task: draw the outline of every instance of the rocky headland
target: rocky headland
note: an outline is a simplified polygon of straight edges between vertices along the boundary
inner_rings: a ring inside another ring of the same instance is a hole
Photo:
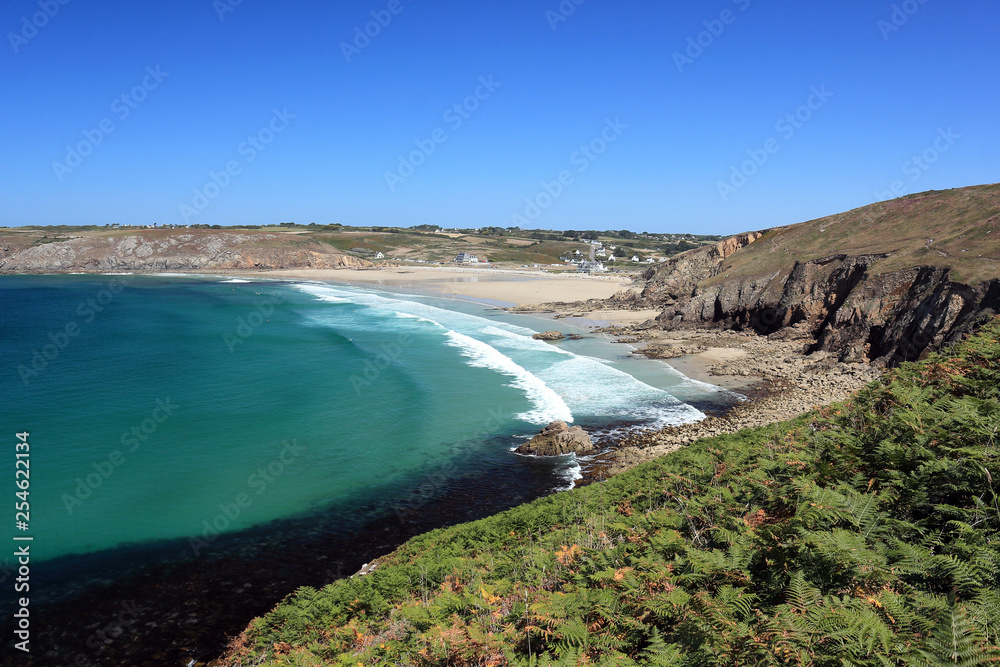
[[[269,233],[261,233],[193,229],[189,230],[149,230],[80,236],[64,239],[53,239],[43,243],[27,244],[22,234],[0,236],[0,274],[134,272],[139,273],[255,270],[363,268],[370,267],[371,263],[322,244],[310,242],[288,242],[287,237]]]
[[[610,474],[666,453],[699,438],[792,418],[807,410],[846,398],[889,367],[918,359],[957,342],[1000,310],[1000,184],[923,193],[796,225],[745,233],[677,256],[644,272],[632,286],[609,299],[569,303],[547,303],[519,308],[582,318],[595,311],[650,311],[658,314],[642,324],[604,329],[648,357],[668,360],[683,372],[725,386],[745,388],[754,400],[695,424],[626,436],[600,456],[596,474]]]

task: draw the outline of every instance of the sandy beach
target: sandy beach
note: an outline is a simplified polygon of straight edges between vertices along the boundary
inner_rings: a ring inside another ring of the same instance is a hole
[[[554,273],[526,270],[454,267],[390,267],[360,270],[350,269],[301,269],[252,272],[240,271],[232,274],[250,277],[285,278],[339,282],[360,285],[379,285],[421,292],[476,300],[503,307],[509,307],[547,302],[573,302],[608,298],[620,291],[632,287],[632,276],[628,274],[598,274]],[[611,323],[629,324],[643,321],[649,318],[630,311],[600,311],[599,316],[591,313],[581,313],[582,318],[592,320],[595,325]]]
[[[364,270],[295,270],[240,273],[252,277],[285,278],[327,281],[370,286],[379,285],[416,292],[470,299],[527,313],[534,312],[612,336],[617,342],[636,346],[635,355],[662,360],[691,379],[717,385],[751,397],[751,401],[697,423],[655,431],[634,432],[619,439],[611,449],[595,457],[584,473],[588,481],[603,478],[677,449],[697,439],[789,419],[815,407],[842,400],[880,374],[881,369],[862,364],[843,364],[827,353],[804,354],[810,340],[804,331],[790,330],[780,336],[762,337],[752,333],[720,330],[664,331],[650,325],[659,310],[614,310],[607,302],[584,303],[591,299],[606,300],[622,290],[638,290],[630,275],[553,274],[536,271],[455,267],[390,267]]]

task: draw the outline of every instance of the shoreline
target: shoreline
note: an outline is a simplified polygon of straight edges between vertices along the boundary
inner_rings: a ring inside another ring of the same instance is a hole
[[[626,326],[612,326],[603,331],[620,337],[617,342],[632,344],[645,343],[645,347],[634,350],[635,355],[664,361],[690,378],[731,389],[747,396],[749,400],[698,422],[656,430],[632,432],[620,439],[614,447],[593,458],[585,476],[587,482],[600,481],[640,464],[671,453],[700,439],[790,420],[808,411],[847,399],[855,392],[882,375],[883,369],[869,364],[851,364],[839,362],[834,355],[824,352],[804,354],[812,339],[800,330],[764,337],[752,333],[721,330],[662,331]]]
[[[844,364],[825,352],[804,355],[811,339],[803,330],[790,330],[764,338],[753,333],[711,329],[671,332],[650,328],[649,324],[660,310],[612,310],[605,302],[619,292],[637,288],[634,282],[622,276],[575,274],[547,274],[531,271],[445,267],[397,267],[392,269],[287,271],[245,274],[254,277],[275,277],[329,280],[363,286],[377,285],[476,301],[488,305],[506,304],[510,312],[563,321],[572,326],[609,336],[615,343],[633,345],[632,356],[660,360],[690,380],[722,388],[746,397],[748,401],[711,410],[703,421],[656,430],[635,428],[600,453],[581,460],[582,476],[577,485],[605,479],[644,462],[663,456],[699,439],[789,420],[813,409],[843,400],[882,374],[882,369],[866,364]],[[587,302],[598,298],[605,304]]]
[[[436,267],[389,267],[370,269],[306,269],[214,272],[210,275],[231,276],[249,278],[294,279],[333,282],[365,287],[381,286],[417,293],[471,300],[496,307],[513,308],[545,301],[575,302],[591,299],[606,299],[633,286],[632,274],[604,274],[550,273],[538,270],[511,269],[467,268],[455,266]],[[629,315],[629,311],[603,311],[611,317],[594,318],[594,326],[636,323],[643,320]]]
[[[319,589],[394,551],[410,539],[434,530],[484,518],[551,494],[546,461],[530,463],[506,481],[491,478],[492,470],[465,470],[439,466],[416,480],[433,487],[431,494],[403,495],[397,500],[368,499],[355,508],[350,526],[333,530],[328,522],[339,524],[339,507],[274,521],[220,537],[202,554],[193,558],[187,538],[164,540],[32,564],[39,588],[63,591],[67,583],[79,589],[53,599],[33,600],[32,615],[37,618],[32,637],[39,647],[26,665],[141,665],[209,665],[224,654],[229,643],[253,621],[304,585]],[[124,609],[130,612],[114,641],[94,643],[94,631],[114,622]],[[80,583],[81,571],[90,579]],[[0,610],[7,612],[9,606],[5,600]],[[4,659],[13,655],[5,649]]]
[[[363,287],[383,287],[405,294],[421,294],[469,301],[515,313],[560,321],[592,334],[607,335],[612,342],[633,345],[632,356],[665,361],[672,369],[690,380],[747,395],[749,402],[729,408],[693,424],[637,433],[622,439],[613,452],[604,453],[606,477],[702,438],[788,419],[814,408],[841,400],[880,375],[882,370],[866,364],[840,364],[827,353],[803,354],[809,339],[802,330],[784,330],[780,336],[761,337],[752,333],[710,329],[667,332],[650,326],[660,310],[616,310],[606,302],[618,293],[638,290],[633,274],[551,273],[537,269],[442,266],[394,266],[360,269],[217,270],[212,272],[171,272],[176,276],[237,277],[253,280],[301,280],[337,283]]]
[[[51,632],[64,618],[67,629],[83,610],[111,618],[122,599],[134,599],[147,610],[142,619],[144,626],[155,622],[159,627],[129,628],[129,637],[96,653],[80,642],[86,635],[60,636],[60,642],[72,652],[100,659],[171,659],[182,654],[187,659],[211,660],[219,646],[218,628],[243,626],[299,585],[320,585],[355,571],[360,565],[399,547],[406,539],[435,528],[487,516],[553,492],[529,493],[499,504],[496,497],[477,497],[466,482],[414,505],[412,512],[375,518],[360,537],[318,536],[312,539],[272,534],[273,543],[248,550],[220,548],[219,557],[167,566],[155,564],[128,579],[85,591],[69,607],[39,605],[50,618],[40,626]],[[774,363],[775,355],[796,354],[802,343],[716,331],[680,332],[651,331],[638,323],[643,312],[581,309],[577,303],[560,312],[534,312],[520,308],[514,313],[550,317],[577,326],[593,327],[616,319],[597,319],[596,314],[617,316],[617,324],[591,333],[625,345],[652,345],[645,356],[633,351],[633,356],[664,360],[694,380],[752,393],[761,383],[756,377],[770,378],[779,398],[792,390],[776,381],[811,361]],[[582,462],[584,484],[603,479],[653,458],[667,454],[696,439],[753,425],[764,409],[778,415],[791,404],[767,407],[775,392],[759,401],[721,410],[721,414],[694,424],[652,431],[639,431],[640,426],[615,439],[613,448]],[[274,272],[184,275],[243,277],[250,279],[310,279],[392,288],[406,287],[378,282],[351,282],[338,276],[364,272],[335,271],[338,277],[278,275]],[[485,295],[496,286],[528,280],[519,274],[508,280],[488,280],[476,283]],[[297,572],[277,578],[272,570],[273,562],[294,562]],[[177,618],[156,620],[148,611],[166,608]],[[431,294],[477,300],[472,296],[443,293],[422,285]],[[767,366],[789,367],[784,375],[764,372]],[[202,654],[184,653],[186,646],[201,646]],[[579,276],[566,277],[569,284],[580,282]],[[156,648],[136,645],[150,639]]]

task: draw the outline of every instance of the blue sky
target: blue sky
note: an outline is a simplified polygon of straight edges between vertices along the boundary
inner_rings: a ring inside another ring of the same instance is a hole
[[[360,1],[177,0],[139,3],[92,0],[7,0],[0,9],[0,86],[4,121],[0,127],[0,225],[150,223],[262,224],[289,221],[365,225],[514,226],[723,234],[798,222],[864,205],[892,195],[996,182],[1000,157],[1000,2],[991,1],[763,0],[676,1],[646,0]]]

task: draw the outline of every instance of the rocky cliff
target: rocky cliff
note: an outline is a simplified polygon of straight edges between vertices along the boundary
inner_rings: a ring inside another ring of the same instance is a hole
[[[792,325],[808,331],[813,341],[809,351],[834,352],[841,361],[871,361],[892,365],[913,359],[954,341],[1000,307],[1000,186],[994,185],[950,191],[925,193],[802,224],[732,237],[710,248],[694,250],[646,272],[644,290],[628,297],[631,307],[663,309],[655,324],[666,330],[720,327],[779,336]]]
[[[20,237],[0,237],[0,273],[134,272],[239,270],[366,268],[370,263],[317,243],[297,243],[275,234],[196,230],[163,230],[116,234],[85,235],[70,239],[29,245]]]

